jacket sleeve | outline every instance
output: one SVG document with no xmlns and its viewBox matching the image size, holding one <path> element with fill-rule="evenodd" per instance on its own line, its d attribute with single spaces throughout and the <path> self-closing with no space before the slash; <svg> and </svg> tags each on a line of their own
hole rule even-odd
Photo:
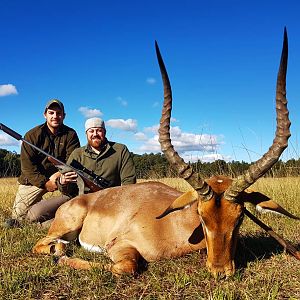
<svg viewBox="0 0 300 300">
<path fill-rule="evenodd" d="M 72 198 L 78 195 L 79 189 L 76 183 L 63 184 L 65 185 L 60 184 L 59 180 L 58 179 L 57 184 L 58 190 L 63 194 L 71 197 Z M 76 151 L 72 151 L 68 157 L 67 164 L 69 166 L 74 158 L 74 156 Z M 78 141 L 79 143 L 79 140 Z"/>
<path fill-rule="evenodd" d="M 79 189 L 76 183 L 71 183 L 62 185 L 58 179 L 56 183 L 59 191 L 63 194 L 69 196 L 71 198 L 72 198 L 78 195 L 79 191 Z"/>
<path fill-rule="evenodd" d="M 121 165 L 120 176 L 122 186 L 123 185 L 136 183 L 136 174 L 134 162 L 131 154 L 126 146 L 125 146 L 122 152 L 121 159 L 122 160 Z"/>
<path fill-rule="evenodd" d="M 79 147 L 80 147 L 80 142 L 77 133 L 74 131 L 72 131 L 70 135 L 70 137 L 68 141 L 66 152 L 66 159 L 68 162 L 68 159 L 73 151 L 75 149 Z"/>
<path fill-rule="evenodd" d="M 23 142 L 21 148 L 21 153 L 20 157 L 21 161 L 21 168 L 22 172 L 29 182 L 31 184 L 40 188 L 44 188 L 45 183 L 49 180 L 48 179 L 45 175 L 42 174 L 40 169 L 41 167 L 41 160 L 40 162 L 38 151 L 29 145 Z M 25 140 L 33 144 L 35 143 L 33 142 L 30 134 L 25 134 Z"/>
</svg>

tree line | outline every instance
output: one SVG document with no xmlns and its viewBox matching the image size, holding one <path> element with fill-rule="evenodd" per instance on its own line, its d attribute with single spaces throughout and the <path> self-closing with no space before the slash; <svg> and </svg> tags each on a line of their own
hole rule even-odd
<svg viewBox="0 0 300 300">
<path fill-rule="evenodd" d="M 136 171 L 138 179 L 154 179 L 166 177 L 178 177 L 176 172 L 170 165 L 164 155 L 160 153 L 154 155 L 153 153 L 140 155 L 132 153 L 134 162 L 136 167 Z M 217 160 L 213 162 L 203 162 L 199 161 L 191 163 L 190 164 L 196 173 L 197 171 L 202 178 L 207 178 L 216 175 L 224 175 L 232 177 L 235 177 L 241 174 L 249 168 L 250 164 L 244 161 L 241 162 L 237 161 L 226 162 L 223 160 Z M 0 149 L 0 177 L 18 177 L 21 171 L 20 156 L 19 154 L 4 149 Z M 300 159 L 291 159 L 285 162 L 279 160 L 265 176 L 277 177 L 300 176 Z"/>
<path fill-rule="evenodd" d="M 133 154 L 134 161 L 136 166 L 137 174 L 138 178 L 150 179 L 168 177 L 178 177 L 176 172 L 170 165 L 163 154 L 152 154 L 145 154 L 141 155 Z M 203 162 L 199 160 L 197 162 L 189 163 L 192 167 L 194 171 L 198 173 L 203 178 L 208 178 L 215 175 L 223 175 L 231 177 L 236 177 L 244 173 L 248 169 L 251 164 L 244 161 L 235 161 L 227 162 L 223 160 L 218 160 L 211 162 Z M 291 159 L 285 162 L 280 160 L 266 173 L 265 177 L 291 177 L 300 176 L 300 159 Z"/>
<path fill-rule="evenodd" d="M 15 152 L 12 152 L 4 149 L 0 149 L 0 177 L 16 177 L 20 175 L 21 168 L 20 159 L 20 155 Z"/>
</svg>

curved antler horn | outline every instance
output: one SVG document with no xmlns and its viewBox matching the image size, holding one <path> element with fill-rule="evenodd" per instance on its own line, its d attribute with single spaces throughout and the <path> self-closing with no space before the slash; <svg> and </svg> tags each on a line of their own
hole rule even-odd
<svg viewBox="0 0 300 300">
<path fill-rule="evenodd" d="M 286 89 L 286 78 L 288 54 L 288 45 L 287 32 L 285 27 L 284 32 L 284 37 L 280 65 L 278 73 L 276 91 L 276 104 L 277 124 L 275 136 L 272 146 L 269 149 L 262 157 L 252 165 L 249 168 L 244 174 L 236 178 L 229 188 L 225 191 L 224 195 L 225 199 L 235 201 L 239 194 L 255 182 L 259 178 L 265 174 L 278 160 L 280 156 L 287 146 L 290 135 L 289 127 L 290 127 L 289 113 L 287 108 Z"/>
<path fill-rule="evenodd" d="M 164 102 L 162 111 L 162 115 L 160 120 L 159 135 L 159 140 L 162 150 L 170 164 L 175 167 L 178 172 L 180 177 L 184 178 L 197 192 L 203 200 L 210 200 L 213 196 L 213 191 L 210 186 L 195 173 L 190 165 L 186 164 L 182 158 L 178 154 L 171 143 L 170 134 L 170 121 L 172 105 L 172 94 L 170 82 L 168 76 L 157 42 L 155 41 L 156 52 L 161 74 L 164 88 Z"/>
</svg>

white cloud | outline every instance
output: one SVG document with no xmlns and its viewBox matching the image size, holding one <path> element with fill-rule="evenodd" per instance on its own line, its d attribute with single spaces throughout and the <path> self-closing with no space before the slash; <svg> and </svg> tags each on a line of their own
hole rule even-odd
<svg viewBox="0 0 300 300">
<path fill-rule="evenodd" d="M 148 127 L 146 127 L 142 130 L 145 132 L 150 132 L 156 134 L 158 133 L 158 130 L 160 125 L 158 124 Z M 172 117 L 170 121 L 173 122 L 180 122 L 177 119 L 173 118 Z M 176 127 L 171 127 L 171 132 L 172 134 L 172 129 L 175 133 L 176 129 L 173 129 Z"/>
<path fill-rule="evenodd" d="M 151 77 L 150 77 L 146 79 L 146 82 L 151 85 L 155 84 L 156 83 L 156 79 Z"/>
<path fill-rule="evenodd" d="M 16 95 L 18 94 L 17 90 L 15 86 L 11 84 L 3 84 L 5 85 L 0 85 L 0 97 L 5 96 L 12 95 Z"/>
<path fill-rule="evenodd" d="M 231 157 L 230 156 L 226 156 L 216 153 L 207 154 L 201 155 L 196 155 L 196 154 L 192 152 L 190 153 L 187 152 L 180 156 L 187 162 L 196 162 L 199 160 L 202 162 L 213 162 L 217 160 L 223 160 L 227 162 L 231 161 Z"/>
<path fill-rule="evenodd" d="M 227 156 L 220 154 L 214 153 L 216 154 L 210 154 L 202 156 L 200 159 L 205 162 L 210 162 L 218 160 L 223 160 L 227 162 L 231 161 L 233 159 L 229 156 Z"/>
<path fill-rule="evenodd" d="M 158 125 L 154 125 L 150 127 L 145 127 L 144 130 L 146 132 L 153 132 L 151 133 L 157 134 L 158 132 L 159 125 L 157 124 Z"/>
<path fill-rule="evenodd" d="M 217 139 L 221 139 L 215 135 L 203 134 L 197 134 L 186 132 L 182 132 L 178 126 L 170 127 L 171 138 L 174 149 L 182 156 L 185 161 L 191 161 L 191 159 L 196 161 L 199 159 L 212 159 L 212 154 L 216 157 L 215 153 L 221 142 Z M 161 151 L 160 145 L 158 141 L 158 132 L 157 134 L 158 125 L 153 125 L 155 126 L 145 128 L 144 131 L 154 133 L 154 136 L 148 139 L 138 150 L 142 153 L 147 153 L 151 152 L 156 153 Z M 225 159 L 223 158 L 215 158 L 218 159 Z M 208 153 L 210 157 L 206 155 Z"/>
<path fill-rule="evenodd" d="M 20 146 L 21 142 L 20 142 L 16 140 L 11 138 L 6 134 L 0 134 L 0 146 Z"/>
<path fill-rule="evenodd" d="M 139 141 L 145 141 L 149 138 L 142 132 L 138 132 L 134 134 L 135 139 Z"/>
<path fill-rule="evenodd" d="M 210 152 L 215 151 L 216 148 L 219 144 L 215 135 L 203 134 L 198 134 L 183 132 L 182 133 L 181 129 L 177 126 L 170 128 L 172 143 L 177 150 L 178 152 L 191 151 L 206 151 Z"/>
<path fill-rule="evenodd" d="M 137 121 L 132 119 L 126 119 L 128 120 L 120 119 L 111 119 L 107 121 L 106 120 L 106 125 L 111 126 L 109 127 L 120 129 L 122 130 L 136 132 L 137 130 Z"/>
<path fill-rule="evenodd" d="M 119 96 L 118 98 L 117 96 L 117 99 L 120 103 L 122 106 L 127 106 L 128 104 L 128 102 L 126 100 Z"/>
<path fill-rule="evenodd" d="M 156 135 L 153 137 L 148 139 L 139 149 L 141 152 L 142 153 L 149 153 L 151 152 L 156 153 L 161 151 L 161 149 L 160 145 L 158 141 L 158 135 Z"/>
<path fill-rule="evenodd" d="M 85 118 L 89 118 L 102 116 L 103 114 L 100 110 L 96 109 L 91 109 L 88 107 L 80 107 L 78 110 Z"/>
</svg>

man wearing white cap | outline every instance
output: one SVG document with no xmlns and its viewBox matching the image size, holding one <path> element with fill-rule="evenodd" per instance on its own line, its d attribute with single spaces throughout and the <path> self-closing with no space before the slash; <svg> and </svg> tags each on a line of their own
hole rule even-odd
<svg viewBox="0 0 300 300">
<path fill-rule="evenodd" d="M 85 168 L 93 172 L 95 175 L 100 176 L 109 182 L 109 187 L 136 183 L 136 175 L 135 168 L 132 156 L 128 149 L 125 145 L 107 140 L 106 137 L 106 130 L 104 121 L 99 118 L 91 118 L 86 120 L 85 125 L 85 130 L 87 138 L 87 145 L 76 149 L 71 154 L 67 163 L 70 165 L 74 165 L 74 161 L 80 164 Z M 68 172 L 60 176 L 61 192 L 74 196 L 79 192 L 74 190 L 74 184 L 68 184 L 76 182 L 77 174 L 74 172 Z"/>
<path fill-rule="evenodd" d="M 19 185 L 12 211 L 12 218 L 5 221 L 4 227 L 19 227 L 23 221 L 37 221 L 37 216 L 34 210 L 35 205 L 39 206 L 44 194 L 57 190 L 56 180 L 60 175 L 55 166 L 50 162 L 46 156 L 25 143 L 22 143 L 20 159 L 21 161 L 21 174 L 18 180 Z M 51 99 L 46 105 L 44 112 L 45 123 L 34 127 L 25 134 L 24 139 L 46 152 L 64 162 L 67 160 L 73 150 L 80 146 L 79 139 L 75 130 L 63 124 L 65 117 L 65 112 L 63 103 L 57 99 Z M 58 206 L 56 202 L 57 198 L 52 200 L 51 205 Z"/>
</svg>

